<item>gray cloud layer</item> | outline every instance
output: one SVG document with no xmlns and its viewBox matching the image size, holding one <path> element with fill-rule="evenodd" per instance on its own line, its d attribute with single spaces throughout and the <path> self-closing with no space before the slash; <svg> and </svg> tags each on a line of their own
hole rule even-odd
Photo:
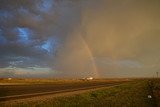
<svg viewBox="0 0 160 107">
<path fill-rule="evenodd" d="M 3 68 L 13 67 L 27 69 L 31 67 L 44 68 L 49 68 L 53 77 L 70 77 L 97 76 L 114 77 L 119 76 L 123 77 L 128 76 L 148 76 L 153 75 L 159 62 L 160 46 L 159 42 L 160 40 L 160 14 L 159 0 L 121 0 L 123 1 L 115 0 L 39 0 L 34 0 L 30 1 L 26 0 L 1 0 L 0 7 L 0 63 L 1 71 L 5 72 Z M 37 72 L 37 76 L 43 75 Z M 49 72 L 43 71 L 47 74 Z"/>
</svg>

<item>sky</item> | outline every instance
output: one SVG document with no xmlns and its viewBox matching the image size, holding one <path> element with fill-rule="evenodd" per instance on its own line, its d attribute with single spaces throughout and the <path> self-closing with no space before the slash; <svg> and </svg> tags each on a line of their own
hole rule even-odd
<svg viewBox="0 0 160 107">
<path fill-rule="evenodd" d="M 0 7 L 0 77 L 39 78 L 82 78 L 91 76 L 97 78 L 135 77 L 156 77 L 156 72 L 160 71 L 160 21 L 160 0 L 1 0 Z"/>
</svg>

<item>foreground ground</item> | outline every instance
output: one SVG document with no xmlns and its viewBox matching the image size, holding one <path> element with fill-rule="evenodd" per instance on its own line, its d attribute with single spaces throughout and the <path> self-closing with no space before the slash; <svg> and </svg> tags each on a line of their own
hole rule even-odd
<svg viewBox="0 0 160 107">
<path fill-rule="evenodd" d="M 135 80 L 131 82 L 122 84 L 123 85 L 113 87 L 111 88 L 102 89 L 97 91 L 92 91 L 79 94 L 72 95 L 46 99 L 45 100 L 31 101 L 27 101 L 19 102 L 12 104 L 5 104 L 1 106 L 10 106 L 29 107 L 160 107 L 160 80 L 158 79 L 142 79 L 140 80 Z"/>
<path fill-rule="evenodd" d="M 18 80 L 14 79 L 16 80 L 6 81 L 8 82 L 3 82 L 3 85 L 0 85 L 0 101 L 5 101 L 7 100 L 19 98 L 19 96 L 24 98 L 36 96 L 39 96 L 48 94 L 52 94 L 56 92 L 61 93 L 65 91 L 67 91 L 67 92 L 71 90 L 72 91 L 76 90 L 92 89 L 96 87 L 104 87 L 111 86 L 127 82 L 130 80 L 126 80 L 122 79 L 117 81 L 113 80 L 109 80 L 101 79 L 93 80 L 89 81 L 85 80 L 51 80 L 47 82 L 43 83 L 45 82 L 41 80 L 38 82 L 31 80 L 34 82 L 27 82 L 24 80 Z M 17 84 L 20 83 L 22 84 Z"/>
</svg>

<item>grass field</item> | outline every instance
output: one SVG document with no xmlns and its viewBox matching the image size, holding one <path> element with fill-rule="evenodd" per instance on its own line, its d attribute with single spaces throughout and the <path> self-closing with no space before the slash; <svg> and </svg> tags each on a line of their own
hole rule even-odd
<svg viewBox="0 0 160 107">
<path fill-rule="evenodd" d="M 0 86 L 3 85 L 25 85 L 40 84 L 69 84 L 73 83 L 77 84 L 86 82 L 86 81 L 87 80 L 79 79 L 32 79 L 28 78 L 28 79 L 21 78 L 17 79 L 19 78 L 13 78 L 10 80 L 7 78 L 0 78 Z M 122 79 L 95 79 L 91 81 L 87 81 L 88 82 L 106 82 L 110 83 L 127 81 L 131 81 L 133 79 L 120 78 Z"/>
<path fill-rule="evenodd" d="M 101 90 L 88 92 L 86 93 L 76 95 L 59 97 L 43 101 L 35 102 L 26 102 L 20 103 L 17 105 L 15 106 L 24 107 L 160 107 L 160 79 L 152 79 L 150 80 L 138 80 L 128 83 L 123 84 L 123 85 Z M 148 98 L 149 94 L 152 98 Z"/>
</svg>

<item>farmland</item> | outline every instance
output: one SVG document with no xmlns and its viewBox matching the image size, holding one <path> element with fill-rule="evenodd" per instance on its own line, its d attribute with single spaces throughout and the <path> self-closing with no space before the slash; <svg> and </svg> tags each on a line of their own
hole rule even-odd
<svg viewBox="0 0 160 107">
<path fill-rule="evenodd" d="M 56 97 L 52 97 L 41 100 L 40 99 L 31 101 L 30 100 L 26 101 L 19 102 L 12 104 L 4 104 L 4 106 L 11 106 L 36 107 L 76 107 L 97 107 L 101 106 L 106 107 L 149 107 L 158 107 L 160 106 L 159 101 L 160 103 L 160 80 L 158 79 L 138 79 L 131 82 L 127 82 L 122 84 L 118 86 L 110 87 L 112 88 L 107 88 L 107 87 L 102 89 L 91 91 L 89 91 L 82 93 L 67 95 Z M 151 98 L 147 97 L 150 96 L 151 96 Z"/>
</svg>

